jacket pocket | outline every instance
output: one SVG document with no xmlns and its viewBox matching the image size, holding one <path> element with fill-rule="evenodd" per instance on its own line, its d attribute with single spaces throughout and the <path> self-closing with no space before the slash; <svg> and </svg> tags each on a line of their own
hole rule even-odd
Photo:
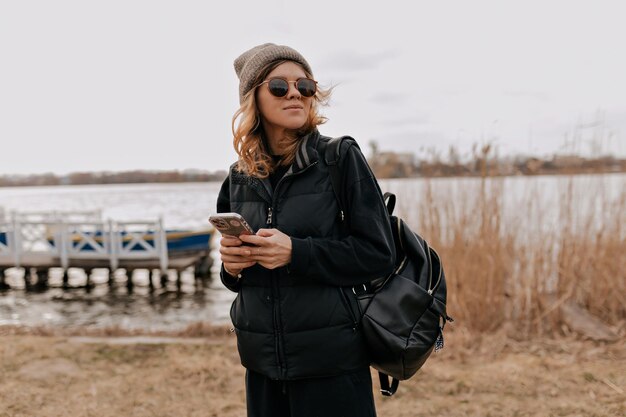
<svg viewBox="0 0 626 417">
<path fill-rule="evenodd" d="M 236 316 L 237 304 L 239 300 L 240 294 L 239 292 L 236 297 L 233 301 L 231 305 L 230 312 L 230 318 L 232 323 L 234 327 L 238 327 L 236 325 Z"/>
<path fill-rule="evenodd" d="M 340 294 L 340 298 L 351 319 L 353 324 L 353 327 L 356 331 L 356 327 L 358 326 L 358 317 L 354 310 L 352 303 L 350 301 L 348 294 L 346 294 L 345 289 L 342 287 L 338 287 L 338 290 Z"/>
</svg>

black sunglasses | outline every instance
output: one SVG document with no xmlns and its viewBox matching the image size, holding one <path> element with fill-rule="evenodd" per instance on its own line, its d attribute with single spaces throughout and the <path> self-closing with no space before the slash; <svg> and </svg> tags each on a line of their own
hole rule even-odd
<svg viewBox="0 0 626 417">
<path fill-rule="evenodd" d="M 314 96 L 317 90 L 317 81 L 307 78 L 300 78 L 295 81 L 288 81 L 282 78 L 273 78 L 260 83 L 257 87 L 267 83 L 268 84 L 268 88 L 271 94 L 277 97 L 283 97 L 287 95 L 290 83 L 294 83 L 296 88 L 303 97 L 310 97 Z"/>
</svg>

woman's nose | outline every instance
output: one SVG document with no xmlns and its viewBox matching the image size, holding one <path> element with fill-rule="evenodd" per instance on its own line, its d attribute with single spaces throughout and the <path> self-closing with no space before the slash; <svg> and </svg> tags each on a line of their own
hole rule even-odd
<svg viewBox="0 0 626 417">
<path fill-rule="evenodd" d="M 301 94 L 298 90 L 296 86 L 296 82 L 289 82 L 288 92 L 286 96 L 288 100 L 289 99 L 295 98 L 297 99 L 301 98 Z"/>
</svg>

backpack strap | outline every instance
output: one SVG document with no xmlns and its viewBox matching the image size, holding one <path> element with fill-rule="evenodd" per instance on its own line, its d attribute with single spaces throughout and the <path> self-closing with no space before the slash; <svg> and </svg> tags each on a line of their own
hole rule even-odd
<svg viewBox="0 0 626 417">
<path fill-rule="evenodd" d="M 328 142 L 324 153 L 325 161 L 329 169 L 329 173 L 333 190 L 337 201 L 339 205 L 341 214 L 341 220 L 344 221 L 345 217 L 345 210 L 347 206 L 344 200 L 342 189 L 342 178 L 339 166 L 341 145 L 344 140 L 348 140 L 349 143 L 358 147 L 358 145 L 354 139 L 350 136 L 340 136 L 342 137 L 331 138 Z M 396 203 L 396 195 L 389 192 L 385 192 L 383 198 L 389 215 L 392 216 Z"/>
<path fill-rule="evenodd" d="M 345 209 L 347 206 L 342 191 L 342 180 L 341 171 L 339 166 L 341 145 L 344 140 L 348 140 L 350 144 L 357 144 L 351 136 L 341 136 L 343 137 L 332 138 L 327 144 L 324 154 L 326 163 L 329 170 L 329 174 L 333 190 L 340 209 L 342 223 L 345 219 Z M 393 378 L 389 382 L 389 376 L 379 371 L 380 387 L 382 395 L 387 396 L 391 396 L 397 391 L 399 384 L 399 379 Z M 384 199 L 389 216 L 393 213 L 395 207 L 396 199 L 395 195 L 388 192 L 384 194 Z"/>
<path fill-rule="evenodd" d="M 385 192 L 383 196 L 383 200 L 385 201 L 387 210 L 390 217 L 393 213 L 395 207 L 396 201 L 396 195 L 392 193 L 388 192 Z"/>
<path fill-rule="evenodd" d="M 339 166 L 341 145 L 344 140 L 348 140 L 351 145 L 356 145 L 356 141 L 350 136 L 342 136 L 330 139 L 326 146 L 324 157 L 329 170 L 329 174 L 333 190 L 340 209 L 341 222 L 344 222 L 347 205 L 343 194 L 342 179 L 341 171 Z"/>
<path fill-rule="evenodd" d="M 392 379 L 391 385 L 389 381 L 389 376 L 379 371 L 380 389 L 382 396 L 392 396 L 396 392 L 399 385 L 399 380 L 395 378 Z"/>
</svg>

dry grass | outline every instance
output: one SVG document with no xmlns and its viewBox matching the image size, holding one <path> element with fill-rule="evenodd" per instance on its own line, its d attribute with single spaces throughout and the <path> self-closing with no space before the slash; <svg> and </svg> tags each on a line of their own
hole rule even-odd
<svg viewBox="0 0 626 417">
<path fill-rule="evenodd" d="M 73 337 L 55 336 L 7 335 L 0 337 L 0 417 L 44 416 L 48 417 L 109 416 L 153 416 L 174 417 L 213 416 L 226 417 L 245 416 L 244 370 L 239 363 L 234 334 L 227 335 L 218 327 L 205 344 L 135 344 L 125 345 L 77 343 Z M 615 344 L 605 345 L 568 338 L 522 341 L 511 340 L 503 331 L 483 335 L 456 330 L 447 335 L 446 343 L 452 347 L 434 355 L 414 378 L 401 384 L 397 395 L 389 399 L 375 392 L 379 417 L 451 416 L 623 416 L 626 412 L 626 348 Z M 374 389 L 378 390 L 378 382 L 374 377 Z"/>
<path fill-rule="evenodd" d="M 488 178 L 472 180 L 456 179 L 458 183 L 442 191 L 438 179 L 427 180 L 423 192 L 418 193 L 405 189 L 394 190 L 399 196 L 399 214 L 420 232 L 441 255 L 447 277 L 450 315 L 457 319 L 457 323 L 472 331 L 492 331 L 506 324 L 513 327 L 519 338 L 550 334 L 567 334 L 569 330 L 558 311 L 561 304 L 573 302 L 582 307 L 611 327 L 614 332 L 623 336 L 626 331 L 626 209 L 626 185 L 617 191 L 608 188 L 586 189 L 574 186 L 574 179 L 563 177 L 550 203 L 546 203 L 546 190 L 538 183 L 529 184 L 513 207 L 507 205 L 507 194 L 520 191 L 505 189 L 508 179 Z M 555 203 L 558 207 L 545 207 Z"/>
</svg>

